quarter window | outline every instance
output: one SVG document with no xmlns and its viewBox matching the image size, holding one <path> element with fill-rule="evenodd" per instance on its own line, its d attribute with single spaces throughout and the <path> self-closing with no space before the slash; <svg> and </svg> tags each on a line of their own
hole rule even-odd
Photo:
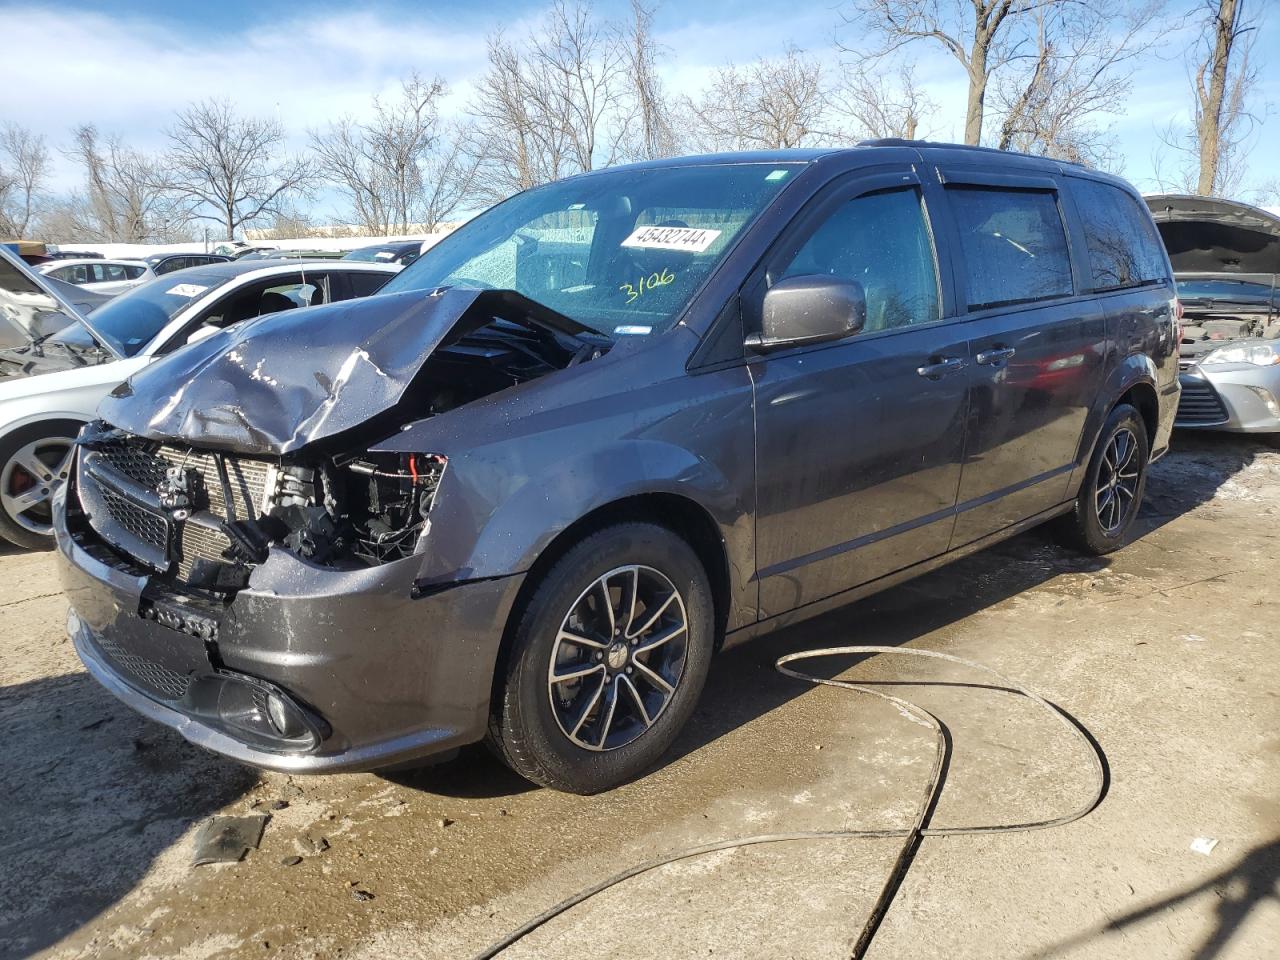
<svg viewBox="0 0 1280 960">
<path fill-rule="evenodd" d="M 866 332 L 934 321 L 940 318 L 938 278 L 932 242 L 919 192 L 911 187 L 860 196 L 842 205 L 815 231 L 777 279 L 806 275 L 826 275 L 861 283 L 867 302 Z"/>
<path fill-rule="evenodd" d="M 1129 193 L 1112 185 L 1096 181 L 1072 178 L 1070 183 L 1085 233 L 1094 292 L 1138 285 L 1167 279 L 1168 271 L 1160 241 L 1154 231 L 1149 215 Z"/>
<path fill-rule="evenodd" d="M 1047 191 L 1015 190 L 966 186 L 947 189 L 957 225 L 965 266 L 969 309 L 975 309 L 1068 296 L 1074 292 L 1065 231 L 1054 194 Z"/>
</svg>

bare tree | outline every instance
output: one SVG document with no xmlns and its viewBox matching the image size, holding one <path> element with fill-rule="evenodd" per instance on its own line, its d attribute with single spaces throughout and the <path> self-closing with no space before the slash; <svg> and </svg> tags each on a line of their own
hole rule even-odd
<svg viewBox="0 0 1280 960">
<path fill-rule="evenodd" d="M 481 80 L 469 109 L 473 123 L 468 140 L 468 149 L 476 159 L 480 169 L 478 187 L 484 199 L 493 201 L 565 175 L 569 170 L 562 126 L 558 119 L 548 114 L 542 99 L 530 95 L 529 88 L 537 82 L 523 52 L 498 34 L 488 38 L 488 68 Z"/>
<path fill-rule="evenodd" d="M 159 161 L 127 146 L 116 135 L 102 136 L 93 125 L 82 125 L 76 129 L 72 145 L 64 151 L 66 157 L 81 166 L 85 178 L 83 192 L 73 195 L 66 204 L 66 210 L 80 238 L 108 242 L 142 243 L 167 238 L 188 219 L 186 209 L 166 187 Z"/>
<path fill-rule="evenodd" d="M 50 173 L 50 157 L 43 138 L 34 134 L 28 129 L 13 123 L 5 123 L 0 128 L 0 235 L 14 239 L 23 238 L 35 219 L 42 192 Z"/>
<path fill-rule="evenodd" d="M 1198 161 L 1197 194 L 1213 195 L 1239 179 L 1239 173 L 1235 169 L 1241 147 L 1251 125 L 1246 100 L 1257 79 L 1257 69 L 1249 60 L 1257 26 L 1244 16 L 1244 0 L 1203 0 L 1201 7 L 1204 18 L 1203 28 L 1195 49 L 1195 126 L 1193 134 Z"/>
<path fill-rule="evenodd" d="M 1273 206 L 1280 205 L 1280 178 L 1273 177 L 1259 185 L 1254 192 L 1254 203 L 1261 206 Z"/>
<path fill-rule="evenodd" d="M 479 186 L 486 199 L 498 199 L 535 185 L 617 162 L 623 155 L 633 127 L 634 99 L 628 73 L 629 57 L 623 33 L 614 23 L 595 19 L 588 4 L 557 1 L 549 10 L 544 26 L 524 45 L 516 45 L 499 32 L 488 40 L 488 68 L 479 83 L 469 111 L 474 122 L 469 138 L 469 151 L 480 164 Z"/>
<path fill-rule="evenodd" d="M 639 143 L 629 152 L 637 159 L 652 159 L 674 155 L 680 150 L 679 140 L 674 127 L 670 106 L 656 70 L 658 46 L 652 34 L 653 7 L 647 5 L 641 0 L 631 0 L 632 20 L 629 33 L 628 68 L 630 81 L 633 87 L 634 106 L 639 133 Z"/>
<path fill-rule="evenodd" d="M 284 129 L 280 121 L 239 116 L 229 101 L 209 100 L 194 104 L 177 114 L 176 123 L 168 134 L 172 147 L 166 159 L 174 192 L 191 203 L 193 217 L 218 223 L 226 229 L 227 239 L 233 239 L 238 229 L 276 214 L 293 194 L 306 193 L 316 177 L 311 163 L 302 158 L 286 155 Z"/>
<path fill-rule="evenodd" d="M 744 67 L 731 64 L 716 71 L 709 86 L 696 100 L 686 99 L 683 106 L 690 116 L 694 145 L 701 150 L 779 149 L 815 145 L 831 140 L 828 112 L 831 106 L 831 95 L 822 66 L 817 60 L 793 48 L 778 59 L 760 59 Z"/>
<path fill-rule="evenodd" d="M 939 45 L 965 69 L 968 79 L 964 142 L 975 145 L 982 141 L 987 95 L 991 79 L 1012 62 L 1033 56 L 1028 50 L 1029 33 L 1034 32 L 1036 18 L 1051 8 L 1103 8 L 1109 0 L 852 0 L 852 12 L 846 15 L 846 21 L 866 28 L 882 42 L 872 56 L 882 56 L 919 41 Z"/>
<path fill-rule="evenodd" d="M 911 66 L 903 67 L 894 79 L 885 72 L 867 68 L 865 62 L 846 69 L 833 96 L 833 114 L 851 121 L 850 138 L 894 138 L 915 139 L 928 135 L 920 128 L 936 112 L 937 106 L 918 86 Z"/>
<path fill-rule="evenodd" d="M 339 188 L 350 201 L 355 220 L 368 232 L 389 235 L 408 233 L 419 224 L 431 231 L 458 206 L 470 189 L 475 167 L 463 154 L 458 137 L 441 122 L 439 106 L 448 89 L 440 78 L 428 81 L 415 73 L 403 81 L 398 96 L 390 102 L 374 97 L 372 118 L 363 123 L 346 116 L 324 131 L 310 131 L 310 144 L 317 158 L 319 175 Z"/>
<path fill-rule="evenodd" d="M 1133 7 L 1084 3 L 1045 5 L 1033 13 L 1034 31 L 1026 45 L 1029 55 L 1018 60 L 995 89 L 996 112 L 1001 119 L 997 144 L 1000 149 L 1010 149 L 1099 166 L 1113 164 L 1115 136 L 1097 123 L 1100 117 L 1122 113 L 1131 89 L 1134 61 L 1161 40 L 1162 31 L 1153 27 L 1162 13 L 1165 0 L 1147 0 Z"/>
<path fill-rule="evenodd" d="M 1196 10 L 1200 26 L 1199 34 L 1188 51 L 1188 70 L 1193 102 L 1192 120 L 1189 124 L 1172 121 L 1158 132 L 1159 143 L 1152 152 L 1153 177 L 1162 189 L 1209 195 L 1227 196 L 1238 192 L 1244 178 L 1248 140 L 1260 118 L 1252 111 L 1250 102 L 1258 81 L 1258 69 L 1252 61 L 1252 48 L 1256 35 L 1256 21 L 1245 18 L 1242 0 L 1199 0 Z"/>
</svg>

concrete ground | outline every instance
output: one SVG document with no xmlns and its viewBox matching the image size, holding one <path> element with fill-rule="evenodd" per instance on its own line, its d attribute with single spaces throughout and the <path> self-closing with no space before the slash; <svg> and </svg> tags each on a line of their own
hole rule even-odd
<svg viewBox="0 0 1280 960">
<path fill-rule="evenodd" d="M 416 774 L 299 778 L 257 773 L 223 761 L 134 716 L 86 677 L 63 633 L 65 610 L 49 555 L 0 551 L 0 777 L 0 955 L 67 958 L 466 957 L 563 897 L 639 860 L 699 842 L 770 832 L 906 826 L 933 760 L 931 734 L 884 703 L 780 677 L 771 664 L 783 652 L 846 643 L 899 645 L 971 657 L 1045 694 L 1081 720 L 1105 750 L 1110 778 L 1103 804 L 1087 818 L 1060 829 L 1022 834 L 925 839 L 869 951 L 868 958 L 1258 958 L 1280 956 L 1280 451 L 1244 439 L 1180 436 L 1176 453 L 1154 468 L 1137 542 L 1103 561 L 1073 557 L 1036 532 L 818 620 L 727 650 L 716 664 L 696 722 L 656 772 L 608 795 L 584 799 L 529 787 L 479 750 Z M 507 958 L 651 957 L 846 958 L 897 853 L 896 839 L 790 842 L 709 854 L 630 880 L 559 917 L 504 954 Z M 846 671 L 857 679 L 953 681 L 890 688 L 936 712 L 950 728 L 955 752 L 933 825 L 991 824 L 1054 817 L 1075 807 L 1090 790 L 1088 757 L 1048 716 L 957 668 L 880 656 Z M 261 846 L 239 864 L 190 867 L 194 831 L 212 814 L 271 810 Z M 1201 837 L 1218 841 L 1207 856 L 1190 848 Z"/>
</svg>

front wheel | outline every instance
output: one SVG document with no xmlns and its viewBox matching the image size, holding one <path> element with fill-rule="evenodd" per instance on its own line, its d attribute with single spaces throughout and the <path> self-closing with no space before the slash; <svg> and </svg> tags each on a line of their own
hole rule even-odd
<svg viewBox="0 0 1280 960">
<path fill-rule="evenodd" d="M 1137 410 L 1130 405 L 1120 404 L 1112 411 L 1105 424 L 1089 464 L 1072 512 L 1059 519 L 1056 530 L 1062 543 L 1093 555 L 1105 555 L 1124 545 L 1138 513 L 1145 490 L 1149 453 L 1146 427 Z"/>
<path fill-rule="evenodd" d="M 31 425 L 14 432 L 0 441 L 0 537 L 18 546 L 30 549 L 47 549 L 53 545 L 52 514 L 52 494 L 68 478 L 77 426 L 57 423 Z"/>
<path fill-rule="evenodd" d="M 619 785 L 645 772 L 667 748 L 690 717 L 704 684 L 714 643 L 713 605 L 705 571 L 691 547 L 673 532 L 654 524 L 635 522 L 606 527 L 573 546 L 541 579 L 519 619 L 491 717 L 490 742 L 503 761 L 535 784 L 587 795 Z"/>
</svg>

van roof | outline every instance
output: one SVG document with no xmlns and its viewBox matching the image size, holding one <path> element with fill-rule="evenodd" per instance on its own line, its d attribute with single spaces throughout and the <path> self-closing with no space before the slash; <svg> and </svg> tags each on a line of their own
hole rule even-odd
<svg viewBox="0 0 1280 960">
<path fill-rule="evenodd" d="M 887 138 L 860 141 L 846 146 L 709 153 L 643 161 L 626 166 L 635 169 L 644 169 L 734 163 L 812 163 L 824 160 L 843 158 L 877 162 L 880 154 L 900 154 L 903 159 L 910 158 L 940 163 L 947 162 L 959 163 L 980 161 L 1029 169 L 1057 170 L 1067 168 L 1083 171 L 1088 168 L 1074 162 L 987 147 L 922 140 Z M 1109 175 L 1090 169 L 1091 174 Z M 618 166 L 604 170 L 619 170 Z"/>
</svg>

